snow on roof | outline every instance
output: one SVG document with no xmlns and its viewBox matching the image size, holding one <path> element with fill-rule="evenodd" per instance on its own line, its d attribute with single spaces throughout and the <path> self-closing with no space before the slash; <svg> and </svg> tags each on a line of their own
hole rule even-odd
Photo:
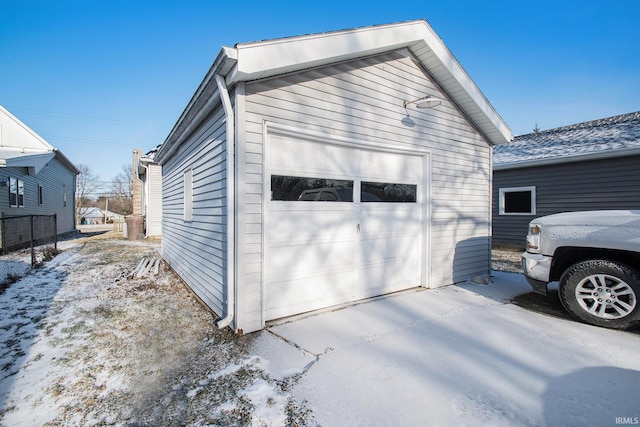
<svg viewBox="0 0 640 427">
<path fill-rule="evenodd" d="M 82 207 L 78 209 L 80 217 L 81 216 L 87 218 L 99 218 L 104 217 L 104 214 L 102 210 L 96 207 Z"/>
<path fill-rule="evenodd" d="M 160 144 L 156 146 L 156 147 L 149 151 L 143 156 L 142 157 L 147 159 L 154 160 L 154 158 L 156 154 L 160 148 L 162 144 Z"/>
<path fill-rule="evenodd" d="M 107 211 L 101 209 L 97 207 L 82 207 L 77 209 L 80 216 L 87 218 L 102 218 L 106 216 L 108 218 L 117 218 L 124 217 L 124 215 L 118 214 L 107 210 Z"/>
<path fill-rule="evenodd" d="M 511 143 L 495 146 L 493 150 L 494 162 L 494 169 L 506 169 L 547 164 L 612 157 L 629 154 L 636 151 L 640 154 L 640 111 L 631 113 L 590 121 L 532 133 L 515 137 Z"/>
</svg>

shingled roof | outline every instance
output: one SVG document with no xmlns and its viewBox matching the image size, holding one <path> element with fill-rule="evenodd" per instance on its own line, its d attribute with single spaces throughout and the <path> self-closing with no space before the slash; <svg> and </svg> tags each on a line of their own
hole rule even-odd
<svg viewBox="0 0 640 427">
<path fill-rule="evenodd" d="M 636 153 L 640 154 L 640 111 L 561 127 L 532 133 L 515 137 L 513 142 L 493 147 L 494 163 L 494 170 L 543 165 L 621 156 Z"/>
</svg>

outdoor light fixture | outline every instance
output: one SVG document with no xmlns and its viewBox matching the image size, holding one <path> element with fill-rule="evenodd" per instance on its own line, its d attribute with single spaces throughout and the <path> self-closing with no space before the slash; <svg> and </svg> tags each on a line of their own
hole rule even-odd
<svg viewBox="0 0 640 427">
<path fill-rule="evenodd" d="M 404 101 L 403 105 L 405 109 L 408 105 L 415 104 L 416 108 L 423 109 L 432 108 L 437 106 L 441 104 L 442 100 L 438 98 L 429 95 L 428 96 L 411 101 Z"/>
</svg>

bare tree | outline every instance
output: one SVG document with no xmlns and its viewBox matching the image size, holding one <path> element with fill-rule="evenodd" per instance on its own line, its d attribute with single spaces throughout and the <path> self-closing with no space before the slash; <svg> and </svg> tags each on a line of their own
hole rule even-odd
<svg viewBox="0 0 640 427">
<path fill-rule="evenodd" d="M 98 178 L 91 170 L 88 165 L 81 164 L 77 166 L 79 173 L 76 179 L 76 221 L 79 222 L 81 218 L 79 212 L 81 208 L 90 206 L 93 202 L 90 196 L 99 188 Z"/>
<path fill-rule="evenodd" d="M 120 172 L 112 179 L 111 186 L 111 193 L 113 197 L 110 202 L 114 212 L 124 215 L 129 215 L 133 212 L 132 203 L 133 182 L 132 173 L 132 164 L 124 164 L 122 167 Z"/>
</svg>

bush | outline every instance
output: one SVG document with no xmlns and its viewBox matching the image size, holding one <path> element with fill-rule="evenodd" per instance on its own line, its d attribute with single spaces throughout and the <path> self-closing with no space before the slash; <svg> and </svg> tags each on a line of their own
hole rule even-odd
<svg viewBox="0 0 640 427">
<path fill-rule="evenodd" d="M 0 295 L 4 293 L 9 287 L 12 284 L 16 282 L 20 279 L 20 276 L 12 273 L 8 273 L 4 280 L 0 281 Z"/>
</svg>

